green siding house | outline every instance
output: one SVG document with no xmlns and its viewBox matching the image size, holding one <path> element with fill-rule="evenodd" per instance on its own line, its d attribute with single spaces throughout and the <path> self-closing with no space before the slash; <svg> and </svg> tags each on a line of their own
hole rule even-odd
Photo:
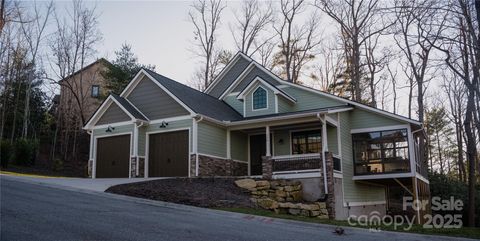
<svg viewBox="0 0 480 241">
<path fill-rule="evenodd" d="M 344 219 L 350 215 L 376 211 L 380 213 L 393 212 L 401 208 L 401 196 L 409 195 L 419 198 L 428 198 L 429 192 L 422 146 L 418 146 L 425 133 L 420 122 L 281 79 L 244 54 L 238 53 L 204 92 L 200 92 L 166 77 L 145 69 L 139 72 L 120 95 L 111 94 L 90 119 L 84 128 L 91 134 L 89 171 L 92 178 L 123 177 L 127 178 L 146 177 L 247 176 L 280 179 L 296 179 L 303 183 L 305 199 L 313 201 L 321 199 L 327 200 L 338 219 Z"/>
</svg>

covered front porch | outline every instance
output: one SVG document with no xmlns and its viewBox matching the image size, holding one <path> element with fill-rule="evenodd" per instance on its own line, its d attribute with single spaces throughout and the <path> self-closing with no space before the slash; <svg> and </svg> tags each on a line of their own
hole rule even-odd
<svg viewBox="0 0 480 241">
<path fill-rule="evenodd" d="M 308 117 L 294 118 L 258 123 L 251 123 L 230 127 L 227 131 L 227 158 L 234 160 L 240 159 L 248 161 L 248 175 L 269 178 L 305 178 L 322 177 L 325 173 L 324 169 L 328 155 L 331 155 L 333 159 L 333 167 L 336 172 L 341 172 L 341 164 L 339 156 L 340 146 L 340 133 L 338 117 L 338 113 L 323 113 Z"/>
</svg>

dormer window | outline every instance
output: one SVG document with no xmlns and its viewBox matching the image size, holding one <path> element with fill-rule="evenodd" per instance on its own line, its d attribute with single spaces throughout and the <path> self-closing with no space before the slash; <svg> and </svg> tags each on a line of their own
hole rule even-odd
<svg viewBox="0 0 480 241">
<path fill-rule="evenodd" d="M 252 98 L 252 109 L 255 110 L 266 109 L 267 107 L 267 91 L 263 88 L 259 86 L 253 93 Z"/>
</svg>

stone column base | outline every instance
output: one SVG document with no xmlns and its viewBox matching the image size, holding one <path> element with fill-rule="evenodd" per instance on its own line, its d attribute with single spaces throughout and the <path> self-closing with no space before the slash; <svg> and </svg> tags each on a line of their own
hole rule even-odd
<svg viewBox="0 0 480 241">
<path fill-rule="evenodd" d="M 137 157 L 131 157 L 130 166 L 131 164 L 130 173 L 130 177 L 136 177 L 136 169 Z"/>
<path fill-rule="evenodd" d="M 93 161 L 91 158 L 88 162 L 87 171 L 88 177 L 92 178 L 93 172 Z"/>
<path fill-rule="evenodd" d="M 271 157 L 272 156 L 262 156 L 262 175 L 264 179 L 272 179 L 273 173 L 273 161 Z"/>
</svg>

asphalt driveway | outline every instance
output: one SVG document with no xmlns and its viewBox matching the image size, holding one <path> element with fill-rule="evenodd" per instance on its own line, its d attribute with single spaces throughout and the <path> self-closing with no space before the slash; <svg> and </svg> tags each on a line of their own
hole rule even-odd
<svg viewBox="0 0 480 241">
<path fill-rule="evenodd" d="M 373 233 L 362 229 L 346 228 L 346 235 L 338 236 L 332 233 L 334 227 L 327 225 L 313 224 L 247 215 L 192 207 L 146 200 L 87 190 L 54 187 L 44 183 L 34 183 L 30 181 L 1 176 L 0 181 L 0 215 L 0 240 L 290 240 L 407 240 L 455 240 L 452 238 L 400 233 L 384 232 Z"/>
<path fill-rule="evenodd" d="M 56 177 L 50 178 L 34 177 L 24 176 L 20 176 L 0 175 L 2 176 L 22 181 L 28 181 L 34 183 L 43 184 L 47 184 L 53 186 L 59 186 L 68 188 L 95 191 L 103 192 L 110 187 L 116 185 L 137 182 L 145 181 L 149 180 L 162 179 L 160 178 L 100 178 L 96 179 L 88 178 L 70 178 L 66 177 L 64 178 Z"/>
</svg>

